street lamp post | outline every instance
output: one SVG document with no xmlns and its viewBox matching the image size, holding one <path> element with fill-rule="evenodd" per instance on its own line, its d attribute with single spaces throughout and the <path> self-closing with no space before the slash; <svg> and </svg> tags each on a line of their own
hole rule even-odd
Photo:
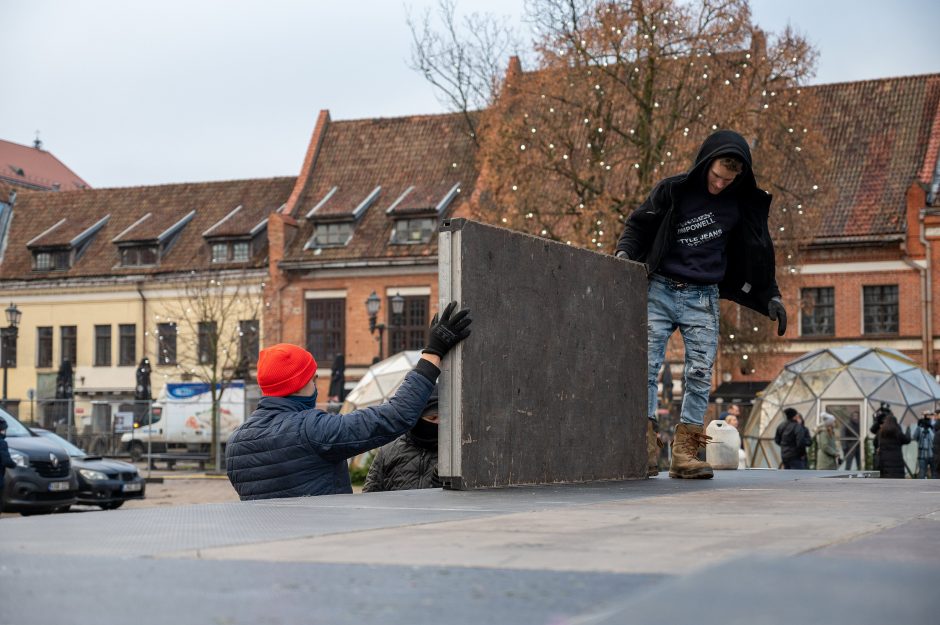
<svg viewBox="0 0 940 625">
<path fill-rule="evenodd" d="M 374 334 L 377 329 L 378 333 L 377 339 L 379 346 L 379 352 L 378 361 L 384 360 L 384 350 L 383 337 L 385 328 L 385 324 L 377 323 L 377 318 L 381 305 L 381 300 L 373 290 L 365 302 L 369 319 L 369 326 L 370 334 Z"/>
<path fill-rule="evenodd" d="M 13 364 L 10 358 L 11 346 L 15 346 L 18 335 L 18 326 L 23 313 L 12 302 L 9 307 L 5 310 L 8 327 L 3 329 L 2 352 L 3 380 L 3 403 L 5 409 L 8 396 L 7 387 L 8 371 L 8 367 Z"/>
<path fill-rule="evenodd" d="M 377 359 L 380 361 L 384 359 L 384 332 L 387 326 L 382 323 L 377 323 L 378 314 L 381 307 L 381 300 L 374 290 L 369 296 L 365 302 L 369 319 L 369 325 L 370 333 L 373 334 L 378 331 L 379 354 Z M 391 326 L 396 326 L 404 308 L 404 298 L 398 293 L 391 298 L 392 317 Z"/>
</svg>

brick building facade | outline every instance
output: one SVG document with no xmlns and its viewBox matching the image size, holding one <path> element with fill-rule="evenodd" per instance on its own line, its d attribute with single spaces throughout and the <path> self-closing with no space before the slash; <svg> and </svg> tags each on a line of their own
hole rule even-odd
<svg viewBox="0 0 940 625">
<path fill-rule="evenodd" d="M 357 380 L 375 359 L 406 349 L 419 349 L 425 345 L 428 324 L 438 308 L 437 229 L 443 219 L 465 210 L 467 199 L 476 181 L 475 146 L 461 115 L 438 115 L 333 122 L 326 110 L 319 115 L 301 171 L 285 208 L 269 218 L 270 278 L 266 291 L 266 344 L 283 341 L 307 346 L 320 365 L 319 393 L 325 399 L 335 356 L 345 355 L 347 380 Z M 381 306 L 374 324 L 385 328 L 372 332 L 365 301 L 375 292 Z M 402 314 L 393 314 L 393 303 L 401 297 Z"/>
</svg>

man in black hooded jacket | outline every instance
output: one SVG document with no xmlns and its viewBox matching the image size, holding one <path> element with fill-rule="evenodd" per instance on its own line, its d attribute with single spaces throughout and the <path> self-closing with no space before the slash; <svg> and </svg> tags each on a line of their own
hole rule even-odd
<svg viewBox="0 0 940 625">
<path fill-rule="evenodd" d="M 711 134 L 700 147 L 691 171 L 660 181 L 643 204 L 630 215 L 617 245 L 616 256 L 646 264 L 650 279 L 648 294 L 648 429 L 649 475 L 657 474 L 652 457 L 658 457 L 658 444 L 654 424 L 657 405 L 657 377 L 669 338 L 678 328 L 685 344 L 684 392 L 680 425 L 676 427 L 670 476 L 678 478 L 713 478 L 712 468 L 696 456 L 708 440 L 703 431 L 704 412 L 707 407 L 719 330 L 719 297 L 729 299 L 778 321 L 778 335 L 784 335 L 787 318 L 776 282 L 774 250 L 768 226 L 771 195 L 757 187 L 749 146 L 740 134 L 726 129 Z"/>
</svg>

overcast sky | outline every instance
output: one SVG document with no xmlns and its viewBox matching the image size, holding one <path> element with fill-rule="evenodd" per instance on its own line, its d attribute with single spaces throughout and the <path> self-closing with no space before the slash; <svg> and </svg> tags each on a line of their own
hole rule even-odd
<svg viewBox="0 0 940 625">
<path fill-rule="evenodd" d="M 94 187 L 118 186 L 297 175 L 319 109 L 329 109 L 334 120 L 444 112 L 431 87 L 409 67 L 410 42 L 405 5 L 398 0 L 25 0 L 0 0 L 0 47 L 4 88 L 0 94 L 0 139 L 31 145 L 37 129 L 46 148 Z M 839 82 L 940 71 L 940 2 L 929 0 L 751 0 L 754 19 L 765 31 L 780 31 L 789 21 L 821 51 L 815 83 Z M 460 0 L 460 9 L 496 13 L 520 24 L 524 0 Z M 435 5 L 435 0 L 410 0 L 414 11 Z"/>
</svg>

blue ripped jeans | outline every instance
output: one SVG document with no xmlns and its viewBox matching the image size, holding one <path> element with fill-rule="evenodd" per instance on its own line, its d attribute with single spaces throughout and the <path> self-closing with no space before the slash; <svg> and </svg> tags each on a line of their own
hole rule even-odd
<svg viewBox="0 0 940 625">
<path fill-rule="evenodd" d="M 717 285 L 704 286 L 680 283 L 653 273 L 650 279 L 648 291 L 648 417 L 655 418 L 658 403 L 657 380 L 669 338 L 678 329 L 682 335 L 685 349 L 684 386 L 681 414 L 681 423 L 701 426 L 711 390 L 712 371 L 717 351 L 719 324 L 719 298 Z"/>
</svg>

